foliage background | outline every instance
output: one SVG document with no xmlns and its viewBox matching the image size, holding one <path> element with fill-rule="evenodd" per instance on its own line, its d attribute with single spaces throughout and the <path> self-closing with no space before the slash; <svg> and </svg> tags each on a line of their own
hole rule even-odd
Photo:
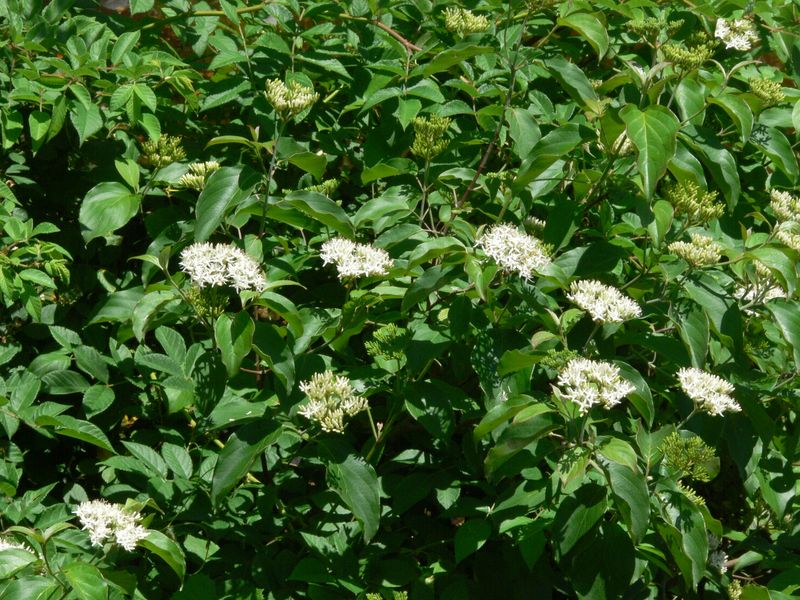
<svg viewBox="0 0 800 600">
<path fill-rule="evenodd" d="M 1 0 L 0 114 L 2 347 L 0 502 L 5 537 L 29 548 L 0 550 L 0 598 L 331 598 L 407 592 L 410 598 L 481 598 L 502 597 L 671 598 L 789 598 L 800 586 L 797 490 L 800 312 L 796 299 L 797 251 L 779 239 L 769 190 L 795 190 L 798 178 L 798 2 L 472 2 L 465 6 L 488 19 L 486 30 L 463 34 L 445 27 L 445 3 L 426 0 L 240 3 L 136 0 L 107 8 L 88 0 Z M 206 327 L 177 258 L 184 246 L 203 240 L 234 243 L 261 261 L 270 285 L 261 295 L 226 291 L 224 313 Z M 568 350 L 616 363 L 637 390 L 616 409 L 593 411 L 578 433 L 579 418 L 554 398 L 551 388 Z M 298 384 L 326 368 L 347 376 L 371 404 L 339 434 L 322 432 L 297 412 L 304 400 Z M 152 532 L 136 551 L 92 547 L 72 513 L 79 502 L 100 497 L 140 507 Z M 485 227 L 499 221 L 527 228 L 553 247 L 553 264 L 531 281 L 502 271 L 475 245 Z M 571 281 L 593 278 L 621 288 L 643 307 L 643 318 L 600 328 L 565 298 Z M 395 264 L 387 276 L 341 282 L 319 259 L 320 244 L 338 235 L 387 249 Z M 676 384 L 676 371 L 691 365 L 732 381 L 743 412 L 716 417 L 697 413 Z M 311 85 L 320 97 L 310 109 L 283 123 L 265 97 L 265 83 L 274 78 Z M 665 438 L 676 428 L 714 448 L 697 481 L 664 461 Z M 668 190 L 677 183 L 715 192 L 726 207 L 721 217 L 702 223 L 676 211 Z M 411 153 L 415 116 L 450 117 L 446 149 L 428 162 Z M 725 248 L 720 264 L 692 268 L 666 246 L 702 230 Z M 713 39 L 717 18 L 749 18 L 758 37 L 750 50 L 727 49 Z M 153 165 L 142 157 L 145 143 L 180 135 L 186 156 Z M 199 193 L 178 183 L 191 163 L 214 159 L 222 164 Z M 754 80 L 777 82 L 781 94 L 758 95 Z M 727 573 L 708 564 L 714 550 L 727 554 Z"/>
</svg>

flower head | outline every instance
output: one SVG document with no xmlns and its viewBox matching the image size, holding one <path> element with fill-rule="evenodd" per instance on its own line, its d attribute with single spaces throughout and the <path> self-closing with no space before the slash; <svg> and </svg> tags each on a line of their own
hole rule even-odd
<svg viewBox="0 0 800 600">
<path fill-rule="evenodd" d="M 257 261 L 236 246 L 223 244 L 195 243 L 184 249 L 181 254 L 181 265 L 184 270 L 198 287 L 230 285 L 238 292 L 245 290 L 262 291 L 266 285 L 266 279 Z"/>
<path fill-rule="evenodd" d="M 366 409 L 368 404 L 366 398 L 356 395 L 353 390 L 349 379 L 344 376 L 336 376 L 330 369 L 322 373 L 315 373 L 309 381 L 300 382 L 300 390 L 307 395 L 308 402 L 297 411 L 307 418 L 318 423 L 324 431 L 335 432 L 344 432 L 344 416 L 352 416 Z"/>
<path fill-rule="evenodd" d="M 667 199 L 673 206 L 677 214 L 687 214 L 689 222 L 703 223 L 719 217 L 724 213 L 724 206 L 717 201 L 717 191 L 707 192 L 701 189 L 699 185 L 689 181 L 685 181 L 674 185 L 668 188 L 666 194 Z"/>
<path fill-rule="evenodd" d="M 736 412 L 740 411 L 742 407 L 729 395 L 735 390 L 733 385 L 717 376 L 696 368 L 681 368 L 677 375 L 682 389 L 696 404 L 700 409 L 712 415 L 720 415 L 727 411 Z"/>
<path fill-rule="evenodd" d="M 193 189 L 197 191 L 202 191 L 208 178 L 212 173 L 220 168 L 218 161 L 206 161 L 208 162 L 194 163 L 189 166 L 189 172 L 185 174 L 179 179 L 178 184 L 184 188 Z"/>
<path fill-rule="evenodd" d="M 674 242 L 668 245 L 669 251 L 683 259 L 693 266 L 703 266 L 713 264 L 720 260 L 722 249 L 721 245 L 709 237 L 695 233 L 690 233 L 691 242 Z"/>
<path fill-rule="evenodd" d="M 336 265 L 339 278 L 369 276 L 386 275 L 393 264 L 392 259 L 386 251 L 366 244 L 360 244 L 344 238 L 333 238 L 322 245 L 320 255 L 325 265 L 330 264 Z"/>
<path fill-rule="evenodd" d="M 786 98 L 780 82 L 771 80 L 766 78 L 756 78 L 749 81 L 751 92 L 763 101 L 765 106 L 772 106 L 784 102 Z"/>
<path fill-rule="evenodd" d="M 791 221 L 800 222 L 800 198 L 786 191 L 773 189 L 770 192 L 770 206 L 775 214 L 778 221 L 781 222 Z"/>
<path fill-rule="evenodd" d="M 489 21 L 484 15 L 476 15 L 467 9 L 456 7 L 447 7 L 444 12 L 445 26 L 447 30 L 455 33 L 459 36 L 463 36 L 472 33 L 479 33 L 485 31 L 489 26 Z"/>
<path fill-rule="evenodd" d="M 535 237 L 525 234 L 510 224 L 499 224 L 492 227 L 478 240 L 477 245 L 504 270 L 508 272 L 515 272 L 525 279 L 529 279 L 551 262 L 548 246 Z"/>
<path fill-rule="evenodd" d="M 741 51 L 746 51 L 751 49 L 753 43 L 758 41 L 759 38 L 754 29 L 751 21 L 744 19 L 736 19 L 731 21 L 720 18 L 716 20 L 715 37 L 721 40 L 725 45 L 727 49 L 733 49 Z"/>
<path fill-rule="evenodd" d="M 83 529 L 89 531 L 92 545 L 101 546 L 108 541 L 112 540 L 128 551 L 132 551 L 140 540 L 147 536 L 148 530 L 140 525 L 141 515 L 136 511 L 127 510 L 124 506 L 110 503 L 104 500 L 83 501 L 75 511 L 81 523 Z"/>
<path fill-rule="evenodd" d="M 162 168 L 185 158 L 186 154 L 182 146 L 182 138 L 179 136 L 174 136 L 163 134 L 156 140 L 148 140 L 142 144 L 142 153 L 141 162 L 147 166 L 158 168 Z"/>
<path fill-rule="evenodd" d="M 641 309 L 637 303 L 614 287 L 603 284 L 595 280 L 580 280 L 572 282 L 567 298 L 589 313 L 594 321 L 598 323 L 617 323 L 639 317 L 641 313 Z"/>
<path fill-rule="evenodd" d="M 785 245 L 796 252 L 800 252 L 800 232 L 797 231 L 800 228 L 800 224 L 793 222 L 785 222 L 778 230 L 776 234 L 777 239 Z"/>
<path fill-rule="evenodd" d="M 428 117 L 417 117 L 413 119 L 412 123 L 415 133 L 415 137 L 410 151 L 415 155 L 427 160 L 431 160 L 443 152 L 447 147 L 449 142 L 444 136 L 452 121 L 449 118 L 432 115 Z"/>
<path fill-rule="evenodd" d="M 305 86 L 296 81 L 291 81 L 287 84 L 277 79 L 273 79 L 266 82 L 266 98 L 276 111 L 280 115 L 284 118 L 290 118 L 299 114 L 310 107 L 318 100 L 319 96 L 311 87 Z"/>
<path fill-rule="evenodd" d="M 584 358 L 575 358 L 568 362 L 559 375 L 557 388 L 561 397 L 577 404 L 581 414 L 586 414 L 594 405 L 601 405 L 607 408 L 612 407 L 620 403 L 622 399 L 635 390 L 634 386 L 629 382 L 621 378 L 619 368 L 611 363 L 603 361 L 596 361 Z"/>
</svg>

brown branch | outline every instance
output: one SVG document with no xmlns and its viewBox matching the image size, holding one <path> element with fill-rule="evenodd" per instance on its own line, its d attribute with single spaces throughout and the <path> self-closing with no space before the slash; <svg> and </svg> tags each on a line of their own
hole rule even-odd
<svg viewBox="0 0 800 600">
<path fill-rule="evenodd" d="M 409 54 L 422 51 L 422 49 L 411 42 L 389 26 L 376 19 L 370 22 L 391 35 L 405 46 Z"/>
</svg>

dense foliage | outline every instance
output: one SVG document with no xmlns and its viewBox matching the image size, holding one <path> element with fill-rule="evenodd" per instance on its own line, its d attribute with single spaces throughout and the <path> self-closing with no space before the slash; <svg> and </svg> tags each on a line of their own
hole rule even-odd
<svg viewBox="0 0 800 600">
<path fill-rule="evenodd" d="M 798 371 L 800 364 L 798 133 L 800 129 L 800 5 L 791 1 L 472 1 L 463 9 L 443 0 L 279 0 L 249 5 L 240 0 L 0 0 L 0 292 L 5 309 L 0 325 L 0 599 L 489 598 L 789 598 L 800 590 Z"/>
</svg>

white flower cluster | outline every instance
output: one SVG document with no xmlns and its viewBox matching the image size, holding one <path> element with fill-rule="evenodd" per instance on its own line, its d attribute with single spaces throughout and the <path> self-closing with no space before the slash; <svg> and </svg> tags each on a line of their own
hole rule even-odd
<svg viewBox="0 0 800 600">
<path fill-rule="evenodd" d="M 786 191 L 772 189 L 770 192 L 770 205 L 779 222 L 793 221 L 800 222 L 800 198 L 797 197 Z"/>
<path fill-rule="evenodd" d="M 386 275 L 394 263 L 386 251 L 367 244 L 360 244 L 344 238 L 334 238 L 323 243 L 320 253 L 324 265 L 332 264 L 336 265 L 338 275 L 340 280 L 349 277 L 374 276 Z"/>
<path fill-rule="evenodd" d="M 529 279 L 551 262 L 547 246 L 540 240 L 524 233 L 511 224 L 500 224 L 492 227 L 478 240 L 477 245 L 504 270 L 508 272 L 515 272 L 525 279 Z"/>
<path fill-rule="evenodd" d="M 292 81 L 287 85 L 282 81 L 277 79 L 273 79 L 266 82 L 266 95 L 267 99 L 277 112 L 287 117 L 292 117 L 302 112 L 313 105 L 320 96 L 311 87 L 305 86 L 296 81 Z"/>
<path fill-rule="evenodd" d="M 75 511 L 84 530 L 88 530 L 92 544 L 96 546 L 101 546 L 111 539 L 128 551 L 134 550 L 138 542 L 148 535 L 148 530 L 140 525 L 141 516 L 138 512 L 126 510 L 124 506 L 110 503 L 104 500 L 83 501 Z"/>
<path fill-rule="evenodd" d="M 800 253 L 800 233 L 798 233 L 798 229 L 800 229 L 800 224 L 793 222 L 785 222 L 779 229 L 776 234 L 777 239 L 785 245 L 795 251 Z"/>
<path fill-rule="evenodd" d="M 709 550 L 708 561 L 709 566 L 723 575 L 727 570 L 727 566 L 728 556 L 724 551 L 720 549 L 721 539 L 710 533 L 707 533 Z"/>
<path fill-rule="evenodd" d="M 669 244 L 668 248 L 670 252 L 680 257 L 693 266 L 703 266 L 713 264 L 719 261 L 723 249 L 721 245 L 709 237 L 695 233 L 690 233 L 691 242 L 684 242 L 680 241 Z"/>
<path fill-rule="evenodd" d="M 752 315 L 757 313 L 748 307 L 756 304 L 764 303 L 775 298 L 784 298 L 788 297 L 787 291 L 777 282 L 769 268 L 759 261 L 754 261 L 755 273 L 755 278 L 752 284 L 738 286 L 734 291 L 734 296 L 748 305 L 743 312 Z"/>
<path fill-rule="evenodd" d="M 230 285 L 238 292 L 245 290 L 261 291 L 265 288 L 267 281 L 257 261 L 236 246 L 227 244 L 195 243 L 184 249 L 181 254 L 181 267 L 198 287 Z"/>
<path fill-rule="evenodd" d="M 580 280 L 572 282 L 567 298 L 589 313 L 594 321 L 598 323 L 617 323 L 641 316 L 641 309 L 637 303 L 614 287 L 605 285 L 595 280 Z"/>
<path fill-rule="evenodd" d="M 677 375 L 682 389 L 697 405 L 700 409 L 712 415 L 720 415 L 727 411 L 736 412 L 740 411 L 741 407 L 730 395 L 734 390 L 734 386 L 720 377 L 696 368 L 681 368 Z"/>
<path fill-rule="evenodd" d="M 0 551 L 4 550 L 13 549 L 23 550 L 28 552 L 32 552 L 31 548 L 23 544 L 4 537 L 0 537 Z"/>
<path fill-rule="evenodd" d="M 324 431 L 333 432 L 344 432 L 344 416 L 352 416 L 366 409 L 368 404 L 366 398 L 354 394 L 350 380 L 344 376 L 337 376 L 331 371 L 327 370 L 322 373 L 315 373 L 309 381 L 301 382 L 300 388 L 308 398 L 308 402 L 297 412 L 307 418 L 318 423 Z"/>
<path fill-rule="evenodd" d="M 595 361 L 584 358 L 574 358 L 568 362 L 559 374 L 558 383 L 558 391 L 561 397 L 577 404 L 582 415 L 587 413 L 592 407 L 599 404 L 607 408 L 612 407 L 620 403 L 622 399 L 635 390 L 634 386 L 629 382 L 621 378 L 619 368 L 611 363 L 603 361 Z"/>
<path fill-rule="evenodd" d="M 755 31 L 751 22 L 746 19 L 737 19 L 730 21 L 720 18 L 716 20 L 715 37 L 721 40 L 725 45 L 727 49 L 735 49 L 741 51 L 747 51 L 751 49 L 753 43 L 758 41 L 758 36 Z"/>
</svg>

